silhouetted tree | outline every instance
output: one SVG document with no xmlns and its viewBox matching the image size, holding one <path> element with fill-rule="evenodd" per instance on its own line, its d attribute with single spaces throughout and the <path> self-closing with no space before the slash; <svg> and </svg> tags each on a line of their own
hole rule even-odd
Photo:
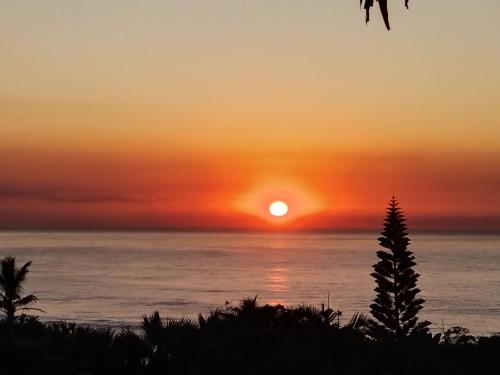
<svg viewBox="0 0 500 375">
<path fill-rule="evenodd" d="M 387 29 L 390 30 L 389 18 L 388 11 L 387 0 L 376 0 L 379 3 L 380 10 L 384 20 Z M 366 14 L 366 22 L 368 23 L 370 19 L 370 8 L 374 6 L 374 0 L 360 0 L 360 5 L 363 6 L 363 1 L 364 1 L 364 7 Z M 405 0 L 405 5 L 407 9 L 408 7 L 409 0 Z"/>
<path fill-rule="evenodd" d="M 15 313 L 20 310 L 34 310 L 41 311 L 43 310 L 26 307 L 38 301 L 36 296 L 32 294 L 22 297 L 21 296 L 23 289 L 22 285 L 25 280 L 28 273 L 28 269 L 32 262 L 25 263 L 20 269 L 16 268 L 15 257 L 6 256 L 1 262 L 0 279 L 0 311 L 3 311 L 7 316 L 7 320 L 11 322 L 15 321 Z"/>
<path fill-rule="evenodd" d="M 370 332 L 373 337 L 380 340 L 397 340 L 405 336 L 421 333 L 427 333 L 430 322 L 425 321 L 418 323 L 417 313 L 423 308 L 424 299 L 415 297 L 420 291 L 416 286 L 419 275 L 412 268 L 416 265 L 412 251 L 407 249 L 410 241 L 407 235 L 406 220 L 394 196 L 389 204 L 384 225 L 384 230 L 378 239 L 380 246 L 390 251 L 378 250 L 377 255 L 380 260 L 373 266 L 374 271 L 371 275 L 375 278 L 377 295 L 370 307 L 372 316 L 377 320 L 370 320 Z"/>
</svg>

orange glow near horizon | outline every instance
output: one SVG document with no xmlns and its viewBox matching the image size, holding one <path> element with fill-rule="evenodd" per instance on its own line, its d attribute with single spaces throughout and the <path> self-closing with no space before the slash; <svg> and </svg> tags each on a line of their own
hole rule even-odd
<svg viewBox="0 0 500 375">
<path fill-rule="evenodd" d="M 117 156 L 91 153 L 5 152 L 0 150 L 0 227 L 7 229 L 66 229 L 113 229 L 126 228 L 291 230 L 378 228 L 388 199 L 393 194 L 397 196 L 409 218 L 418 228 L 474 230 L 493 230 L 498 227 L 498 175 L 500 158 L 495 154 L 473 155 L 455 155 L 349 154 L 285 154 L 270 161 L 266 155 L 192 155 L 188 157 L 165 155 Z M 269 212 L 269 205 L 278 200 L 284 201 L 290 208 L 285 217 L 274 217 Z"/>
<path fill-rule="evenodd" d="M 287 180 L 283 179 L 279 180 L 270 180 L 255 185 L 246 192 L 240 195 L 234 203 L 233 206 L 236 211 L 255 217 L 272 225 L 281 225 L 290 223 L 300 218 L 319 213 L 325 208 L 318 193 L 314 194 L 312 189 L 305 186 L 295 181 Z M 283 213 L 283 207 L 278 207 L 277 214 L 270 213 L 271 206 L 277 203 L 281 206 L 278 202 L 285 202 L 287 211 Z"/>
</svg>

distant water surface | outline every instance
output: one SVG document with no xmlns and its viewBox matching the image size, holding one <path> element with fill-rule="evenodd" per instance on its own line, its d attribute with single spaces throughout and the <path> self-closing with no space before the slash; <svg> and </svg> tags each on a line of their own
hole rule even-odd
<svg viewBox="0 0 500 375">
<path fill-rule="evenodd" d="M 47 312 L 41 315 L 43 320 L 65 320 L 118 326 L 138 324 L 143 315 L 158 310 L 165 316 L 195 316 L 228 302 L 235 304 L 242 298 L 257 296 L 260 303 L 293 305 L 304 304 L 327 304 L 342 311 L 345 321 L 355 312 L 367 313 L 374 294 L 374 281 L 369 275 L 376 260 L 377 234 L 247 234 L 219 233 L 21 232 L 0 232 L 0 256 L 13 255 L 20 262 L 33 261 L 26 288 L 26 292 L 35 293 L 40 299 L 39 307 Z M 427 300 L 422 316 L 439 326 L 462 325 L 477 334 L 500 332 L 500 235 L 412 235 L 412 249 L 415 253 L 423 297 Z"/>
</svg>

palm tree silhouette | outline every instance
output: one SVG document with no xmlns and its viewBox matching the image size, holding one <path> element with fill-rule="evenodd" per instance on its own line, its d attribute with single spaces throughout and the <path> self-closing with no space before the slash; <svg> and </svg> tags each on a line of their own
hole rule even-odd
<svg viewBox="0 0 500 375">
<path fill-rule="evenodd" d="M 0 311 L 5 313 L 9 322 L 14 322 L 16 312 L 22 310 L 32 310 L 43 311 L 39 309 L 26 307 L 37 302 L 38 298 L 32 294 L 22 297 L 21 296 L 23 289 L 22 285 L 29 271 L 28 269 L 32 262 L 25 263 L 20 269 L 16 268 L 16 264 L 15 257 L 7 256 L 1 261 L 0 278 Z"/>
</svg>

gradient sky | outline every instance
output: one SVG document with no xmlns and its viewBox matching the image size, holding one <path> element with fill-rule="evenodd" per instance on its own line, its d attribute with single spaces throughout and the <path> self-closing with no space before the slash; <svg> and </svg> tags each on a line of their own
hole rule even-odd
<svg viewBox="0 0 500 375">
<path fill-rule="evenodd" d="M 417 229 L 500 230 L 500 33 L 498 0 L 464 1 L 413 0 L 408 11 L 400 0 L 390 0 L 391 32 L 387 32 L 376 10 L 367 27 L 358 0 L 276 0 L 62 1 L 2 1 L 0 20 L 0 228 L 90 228 L 351 229 L 380 227 L 388 199 L 394 194 L 399 198 L 410 220 L 410 226 Z M 265 209 L 274 198 L 290 202 L 290 216 L 281 222 L 271 219 Z"/>
</svg>

